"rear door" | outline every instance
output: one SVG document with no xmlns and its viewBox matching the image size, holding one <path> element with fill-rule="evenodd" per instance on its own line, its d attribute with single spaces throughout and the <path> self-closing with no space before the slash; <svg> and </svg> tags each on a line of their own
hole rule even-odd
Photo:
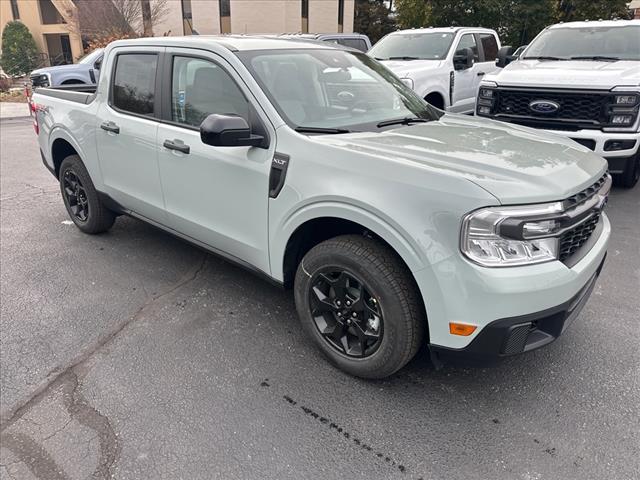
<svg viewBox="0 0 640 480">
<path fill-rule="evenodd" d="M 268 180 L 275 147 L 275 132 L 239 76 L 225 60 L 210 52 L 191 49 L 168 48 L 164 67 L 163 122 L 158 129 L 159 169 L 166 203 L 168 226 L 206 245 L 260 269 L 269 273 L 268 252 Z M 204 144 L 200 138 L 199 126 L 208 114 L 240 114 L 254 128 L 267 128 L 266 134 L 271 138 L 269 149 L 253 147 L 216 147 Z M 180 149 L 165 146 L 166 142 L 179 145 Z M 263 133 L 254 129 L 254 133 Z"/>
<path fill-rule="evenodd" d="M 158 169 L 156 142 L 160 105 L 157 93 L 159 92 L 159 68 L 164 48 L 159 47 L 127 47 L 114 50 L 105 67 L 110 74 L 108 90 L 108 98 L 101 102 L 97 115 L 96 138 L 100 167 L 104 182 L 106 193 L 125 207 L 139 214 L 159 222 L 164 220 L 164 204 Z"/>
<path fill-rule="evenodd" d="M 500 46 L 498 38 L 492 33 L 476 33 L 476 41 L 479 46 L 480 53 L 480 57 L 476 74 L 475 90 L 474 99 L 477 92 L 477 90 L 481 81 L 484 76 L 492 73 L 498 69 L 495 63 Z"/>
</svg>

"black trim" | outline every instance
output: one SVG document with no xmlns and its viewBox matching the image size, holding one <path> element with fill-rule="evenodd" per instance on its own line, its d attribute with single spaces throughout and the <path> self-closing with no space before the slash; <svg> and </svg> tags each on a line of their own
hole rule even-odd
<svg viewBox="0 0 640 480">
<path fill-rule="evenodd" d="M 58 177 L 54 168 L 53 168 L 47 163 L 46 158 L 42 149 L 40 149 L 40 153 L 42 161 L 42 162 L 48 171 L 57 179 L 58 179 Z"/>
<path fill-rule="evenodd" d="M 631 162 L 636 161 L 636 160 L 640 154 L 640 150 L 634 154 L 629 156 L 624 156 L 610 157 L 604 156 L 604 158 L 608 163 L 609 167 L 609 171 L 611 174 L 618 175 L 622 174 L 631 166 Z"/>
<path fill-rule="evenodd" d="M 34 93 L 41 95 L 73 102 L 86 105 L 90 104 L 96 97 L 95 91 L 96 87 L 95 85 L 67 85 L 63 87 L 39 87 L 34 90 Z"/>
<path fill-rule="evenodd" d="M 277 198 L 284 185 L 290 158 L 288 155 L 277 152 L 275 152 L 272 162 L 269 178 L 269 198 Z"/>
<path fill-rule="evenodd" d="M 557 339 L 579 314 L 582 308 L 586 303 L 596 283 L 598 277 L 603 267 L 606 257 L 606 252 L 596 271 L 575 296 L 562 304 L 537 312 L 520 316 L 505 318 L 494 321 L 485 326 L 471 342 L 466 347 L 459 349 L 450 348 L 433 344 L 429 344 L 431 355 L 435 362 L 471 364 L 481 364 L 492 363 L 503 358 L 537 349 L 550 343 Z"/>
</svg>

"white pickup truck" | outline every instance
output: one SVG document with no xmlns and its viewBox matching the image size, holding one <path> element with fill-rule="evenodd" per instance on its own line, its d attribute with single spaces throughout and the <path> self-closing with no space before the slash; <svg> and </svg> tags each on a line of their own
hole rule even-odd
<svg viewBox="0 0 640 480">
<path fill-rule="evenodd" d="M 448 27 L 446 28 L 428 28 L 404 30 L 391 33 L 381 39 L 368 53 L 381 62 L 430 104 L 444 110 L 457 113 L 473 113 L 479 84 L 484 75 L 499 70 L 495 63 L 500 47 L 500 41 L 496 32 L 486 28 Z"/>
<path fill-rule="evenodd" d="M 608 160 L 610 171 L 622 186 L 633 187 L 640 177 L 640 24 L 640 20 L 576 22 L 553 25 L 542 31 L 520 55 L 518 60 L 510 62 L 510 47 L 504 47 L 499 54 L 498 64 L 505 67 L 496 73 L 485 77 L 478 92 L 477 115 L 545 130 L 574 140 Z"/>
<path fill-rule="evenodd" d="M 377 61 L 363 53 L 326 43 L 242 36 L 149 38 L 115 42 L 107 47 L 97 89 L 40 88 L 34 94 L 36 128 L 43 161 L 60 182 L 62 198 L 71 219 L 82 232 L 96 234 L 110 229 L 119 213 L 133 216 L 225 257 L 293 290 L 302 328 L 334 365 L 354 375 L 373 379 L 388 376 L 407 363 L 425 342 L 434 357 L 499 358 L 530 351 L 551 343 L 575 319 L 593 289 L 605 257 L 611 227 L 604 210 L 611 182 L 604 160 L 576 142 L 513 125 L 444 112 L 429 105 Z"/>
</svg>

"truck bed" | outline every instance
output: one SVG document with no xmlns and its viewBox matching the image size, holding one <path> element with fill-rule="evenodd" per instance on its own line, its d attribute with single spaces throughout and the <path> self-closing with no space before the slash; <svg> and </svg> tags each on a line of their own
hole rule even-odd
<svg viewBox="0 0 640 480">
<path fill-rule="evenodd" d="M 96 84 L 76 84 L 72 85 L 68 85 L 55 87 L 40 87 L 35 89 L 34 92 L 40 95 L 52 97 L 86 105 L 92 102 L 96 95 L 95 93 L 97 88 Z"/>
</svg>

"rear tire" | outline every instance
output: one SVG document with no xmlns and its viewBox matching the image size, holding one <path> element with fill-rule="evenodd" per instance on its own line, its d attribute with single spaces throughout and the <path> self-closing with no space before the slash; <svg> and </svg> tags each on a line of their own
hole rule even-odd
<svg viewBox="0 0 640 480">
<path fill-rule="evenodd" d="M 294 286 L 296 307 L 304 329 L 317 346 L 336 367 L 352 375 L 364 378 L 377 379 L 390 376 L 411 360 L 418 350 L 425 336 L 426 318 L 417 287 L 410 273 L 396 253 L 387 246 L 373 239 L 356 235 L 344 235 L 327 240 L 312 248 L 303 258 L 297 269 Z"/>
<path fill-rule="evenodd" d="M 618 184 L 625 188 L 631 188 L 635 186 L 640 178 L 640 151 L 631 159 L 630 159 L 623 173 L 617 176 Z"/>
<path fill-rule="evenodd" d="M 67 212 L 74 223 L 83 233 L 94 234 L 101 233 L 110 229 L 115 220 L 115 214 L 103 205 L 86 168 L 78 155 L 72 155 L 65 158 L 60 166 L 59 177 L 61 192 Z"/>
</svg>

